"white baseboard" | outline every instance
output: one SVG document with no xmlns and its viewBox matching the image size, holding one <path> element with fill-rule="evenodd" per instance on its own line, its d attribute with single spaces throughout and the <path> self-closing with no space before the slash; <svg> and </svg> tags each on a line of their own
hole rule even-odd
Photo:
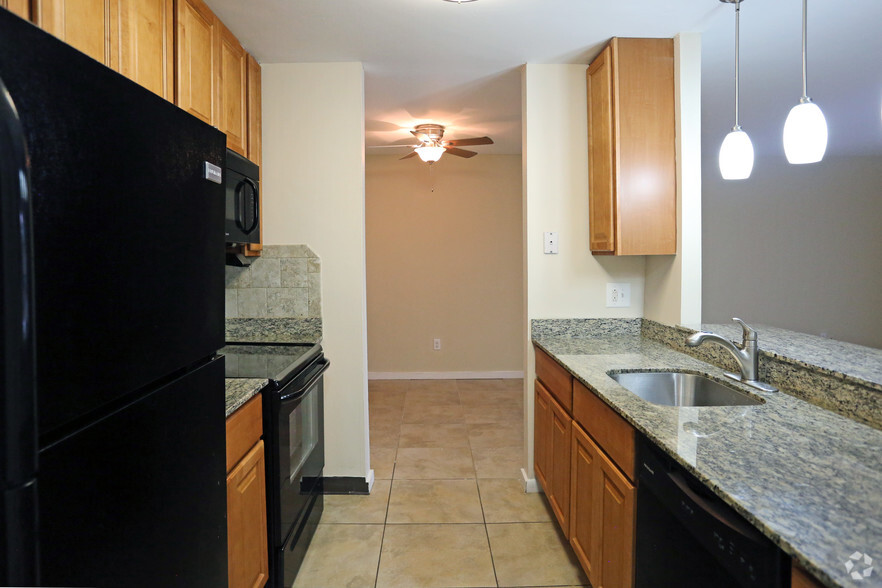
<svg viewBox="0 0 882 588">
<path fill-rule="evenodd" d="M 368 492 L 369 494 L 372 490 L 375 480 L 375 476 L 374 469 L 370 469 L 367 476 L 366 477 L 366 482 L 368 486 Z"/>
<path fill-rule="evenodd" d="M 524 487 L 525 493 L 538 493 L 543 492 L 535 477 L 529 477 L 525 469 L 521 467 L 522 480 Z"/>
<path fill-rule="evenodd" d="M 413 379 L 413 380 L 432 379 L 523 379 L 524 375 L 524 371 L 457 371 L 453 372 L 368 372 L 368 380 L 390 380 Z"/>
</svg>

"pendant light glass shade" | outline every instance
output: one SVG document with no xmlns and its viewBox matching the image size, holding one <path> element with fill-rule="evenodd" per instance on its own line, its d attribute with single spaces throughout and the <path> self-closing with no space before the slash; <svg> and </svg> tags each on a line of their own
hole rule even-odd
<svg viewBox="0 0 882 588">
<path fill-rule="evenodd" d="M 820 108 L 810 100 L 794 106 L 791 110 L 785 122 L 783 138 L 785 153 L 789 163 L 794 164 L 803 164 L 819 162 L 824 156 L 827 144 L 828 134 L 826 120 Z"/>
<path fill-rule="evenodd" d="M 739 123 L 740 77 L 740 62 L 739 58 L 740 50 L 739 40 L 740 32 L 740 0 L 720 0 L 722 2 L 735 4 L 735 124 L 731 132 L 726 135 L 719 152 L 719 166 L 722 177 L 726 180 L 740 180 L 750 178 L 754 161 L 754 152 L 752 143 L 747 133 L 743 131 Z"/>
<path fill-rule="evenodd" d="M 725 138 L 719 151 L 719 165 L 723 179 L 730 180 L 748 179 L 751 173 L 754 161 L 754 152 L 752 143 L 746 132 L 737 128 L 730 132 Z"/>
<path fill-rule="evenodd" d="M 786 120 L 784 129 L 783 138 L 785 153 L 789 163 L 794 164 L 802 164 L 813 163 L 821 161 L 826 150 L 828 134 L 826 120 L 820 108 L 812 102 L 807 93 L 807 0 L 803 0 L 802 23 L 802 57 L 803 91 L 798 105 L 792 108 Z"/>
<path fill-rule="evenodd" d="M 432 163 L 439 160 L 445 151 L 445 147 L 435 146 L 422 146 L 415 149 L 416 152 L 422 161 Z"/>
</svg>

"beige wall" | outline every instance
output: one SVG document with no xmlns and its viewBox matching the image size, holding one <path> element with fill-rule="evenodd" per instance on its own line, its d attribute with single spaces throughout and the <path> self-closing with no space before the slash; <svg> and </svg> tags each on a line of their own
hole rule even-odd
<svg viewBox="0 0 882 588">
<path fill-rule="evenodd" d="M 521 155 L 481 155 L 468 159 L 446 156 L 431 166 L 415 158 L 399 162 L 400 155 L 371 155 L 366 158 L 366 213 L 368 360 L 371 377 L 518 377 L 523 369 Z M 433 338 L 441 338 L 441 351 L 433 351 Z"/>
<path fill-rule="evenodd" d="M 612 257 L 594 256 L 589 252 L 586 65 L 550 65 L 528 64 L 523 69 L 524 224 L 526 248 L 524 261 L 527 284 L 526 323 L 522 337 L 526 343 L 525 412 L 525 471 L 530 487 L 535 485 L 533 470 L 533 397 L 534 359 L 529 330 L 529 319 L 541 318 L 642 317 L 645 257 Z M 628 308 L 606 308 L 605 303 L 606 282 L 631 283 L 632 306 Z M 559 255 L 543 254 L 543 235 L 545 231 L 559 231 Z"/>
<path fill-rule="evenodd" d="M 364 108 L 363 71 L 361 63 L 331 63 L 327 64 L 264 64 L 262 70 L 263 154 L 263 235 L 265 244 L 307 243 L 322 260 L 322 286 L 323 345 L 332 365 L 325 378 L 326 476 L 368 477 L 367 374 L 365 290 L 364 211 Z"/>
<path fill-rule="evenodd" d="M 646 256 L 644 312 L 645 317 L 665 324 L 695 326 L 701 323 L 702 304 L 701 271 L 702 251 L 701 240 L 701 38 L 698 33 L 684 33 L 675 37 L 675 70 L 677 177 L 677 256 Z"/>
</svg>

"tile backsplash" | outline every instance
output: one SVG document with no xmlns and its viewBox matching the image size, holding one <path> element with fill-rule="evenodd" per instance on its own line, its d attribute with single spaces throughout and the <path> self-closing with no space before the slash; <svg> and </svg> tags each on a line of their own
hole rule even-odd
<svg viewBox="0 0 882 588">
<path fill-rule="evenodd" d="M 306 245 L 268 245 L 263 247 L 262 255 L 254 260 L 249 267 L 226 266 L 225 285 L 225 318 L 321 318 L 321 259 Z"/>
</svg>

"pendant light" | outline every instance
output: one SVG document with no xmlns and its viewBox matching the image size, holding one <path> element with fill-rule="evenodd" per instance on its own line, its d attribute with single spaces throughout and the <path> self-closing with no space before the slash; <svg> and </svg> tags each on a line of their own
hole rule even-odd
<svg viewBox="0 0 882 588">
<path fill-rule="evenodd" d="M 740 125 L 739 116 L 740 77 L 739 42 L 740 0 L 719 0 L 723 3 L 735 3 L 735 125 L 725 138 L 721 146 L 719 154 L 719 164 L 722 177 L 727 180 L 745 179 L 750 176 L 754 161 L 754 151 L 750 138 Z"/>
<path fill-rule="evenodd" d="M 802 25 L 802 66 L 803 86 L 802 95 L 798 104 L 792 108 L 785 122 L 783 137 L 785 153 L 788 160 L 791 164 L 815 163 L 822 160 L 826 149 L 828 135 L 826 121 L 821 109 L 807 96 L 807 65 L 806 48 L 807 26 L 807 0 L 803 0 Z"/>
</svg>

